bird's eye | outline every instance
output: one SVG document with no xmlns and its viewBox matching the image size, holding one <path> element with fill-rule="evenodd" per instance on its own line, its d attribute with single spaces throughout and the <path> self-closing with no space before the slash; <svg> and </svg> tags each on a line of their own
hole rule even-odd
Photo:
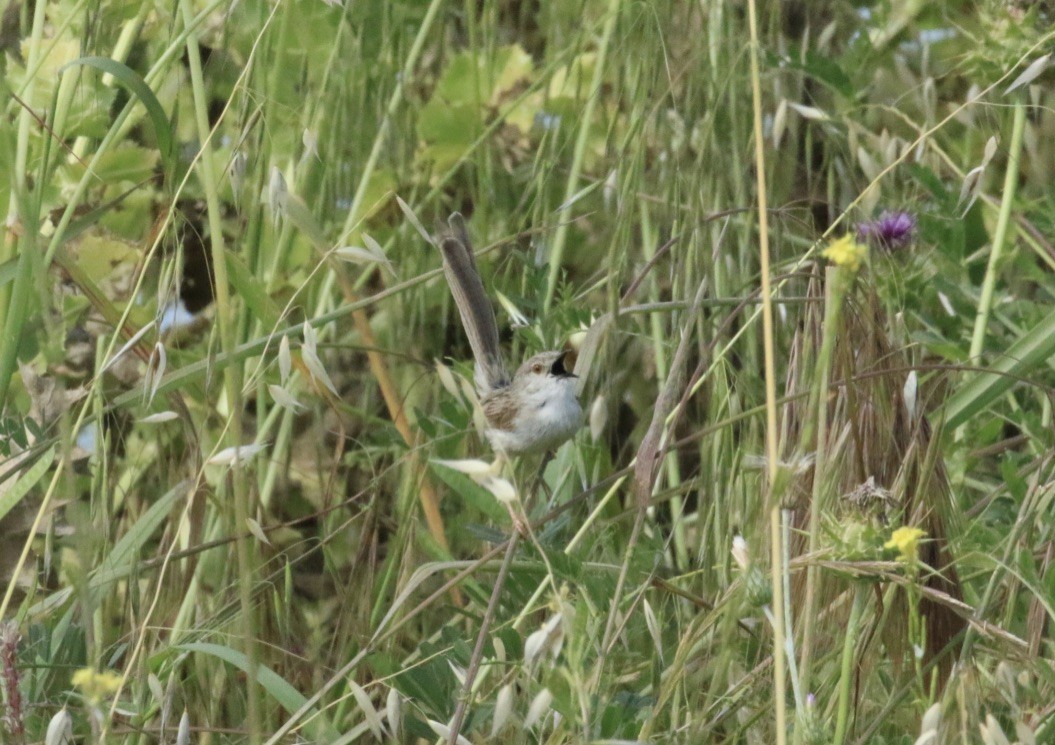
<svg viewBox="0 0 1055 745">
<path fill-rule="evenodd" d="M 539 363 L 535 363 L 532 368 L 532 371 L 536 374 L 541 374 L 543 371 L 543 365 Z"/>
</svg>

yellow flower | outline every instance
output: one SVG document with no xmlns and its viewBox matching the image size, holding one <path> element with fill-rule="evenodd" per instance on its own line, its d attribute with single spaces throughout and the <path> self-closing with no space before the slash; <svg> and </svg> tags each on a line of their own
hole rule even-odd
<svg viewBox="0 0 1055 745">
<path fill-rule="evenodd" d="M 884 545 L 884 549 L 894 549 L 899 552 L 901 560 L 908 562 L 915 562 L 917 558 L 918 541 L 926 535 L 926 531 L 914 527 L 904 526 L 895 530 L 888 541 Z"/>
<path fill-rule="evenodd" d="M 81 668 L 72 675 L 72 684 L 81 690 L 85 697 L 91 702 L 96 704 L 106 697 L 115 694 L 120 688 L 125 678 L 115 671 L 107 670 L 99 672 L 91 668 Z"/>
<path fill-rule="evenodd" d="M 867 247 L 855 241 L 848 233 L 841 238 L 832 241 L 827 248 L 822 251 L 822 255 L 837 266 L 844 267 L 853 272 L 857 272 L 867 255 L 868 251 Z"/>
</svg>

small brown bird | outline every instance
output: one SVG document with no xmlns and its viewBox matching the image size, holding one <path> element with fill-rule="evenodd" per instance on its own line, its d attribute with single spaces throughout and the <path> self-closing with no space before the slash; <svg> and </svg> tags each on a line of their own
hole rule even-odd
<svg viewBox="0 0 1055 745">
<path fill-rule="evenodd" d="M 437 241 L 442 254 L 445 273 L 475 358 L 474 380 L 487 424 L 485 434 L 495 452 L 516 455 L 552 451 L 574 435 L 582 423 L 583 413 L 576 394 L 576 375 L 566 368 L 567 351 L 547 351 L 532 356 L 510 377 L 499 348 L 499 334 L 494 312 L 477 269 L 471 243 L 463 216 L 455 211 L 448 220 L 449 228 Z"/>
</svg>

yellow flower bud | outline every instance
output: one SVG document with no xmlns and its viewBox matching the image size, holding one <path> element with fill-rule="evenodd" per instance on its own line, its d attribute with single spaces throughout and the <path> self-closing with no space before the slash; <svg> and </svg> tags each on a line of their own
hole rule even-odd
<svg viewBox="0 0 1055 745">
<path fill-rule="evenodd" d="M 857 242 L 848 234 L 841 238 L 834 240 L 822 251 L 822 255 L 837 266 L 846 268 L 852 272 L 856 272 L 864 261 L 868 253 L 867 247 Z"/>
</svg>

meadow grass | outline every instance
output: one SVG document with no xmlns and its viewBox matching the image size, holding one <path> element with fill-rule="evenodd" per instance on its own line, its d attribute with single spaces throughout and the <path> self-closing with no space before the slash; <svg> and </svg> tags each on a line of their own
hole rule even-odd
<svg viewBox="0 0 1055 745">
<path fill-rule="evenodd" d="M 883 743 L 1055 741 L 1049 616 L 1055 611 L 1051 496 L 1055 126 L 1048 61 L 1055 37 L 1050 4 L 1005 2 L 908 4 L 439 0 L 125 2 L 8 3 L 0 33 L 7 103 L 0 130 L 7 222 L 0 250 L 0 679 L 3 743 L 436 743 Z M 545 465 L 526 458 L 488 476 L 470 356 L 430 235 L 455 210 L 466 214 L 511 363 L 567 344 L 575 348 L 587 422 Z M 512 494 L 530 527 L 515 532 L 505 504 Z"/>
</svg>

